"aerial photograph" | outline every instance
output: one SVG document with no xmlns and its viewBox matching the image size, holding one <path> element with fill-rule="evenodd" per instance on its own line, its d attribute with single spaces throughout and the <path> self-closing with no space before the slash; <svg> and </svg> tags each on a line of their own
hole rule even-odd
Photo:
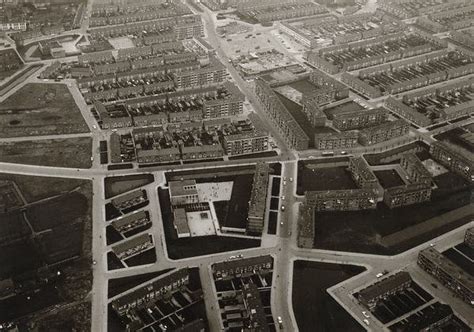
<svg viewBox="0 0 474 332">
<path fill-rule="evenodd" d="M 474 0 L 0 0 L 0 332 L 474 332 Z"/>
</svg>

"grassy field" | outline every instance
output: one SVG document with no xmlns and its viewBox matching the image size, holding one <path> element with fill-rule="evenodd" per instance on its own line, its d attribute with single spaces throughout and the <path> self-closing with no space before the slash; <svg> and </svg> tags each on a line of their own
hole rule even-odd
<svg viewBox="0 0 474 332">
<path fill-rule="evenodd" d="M 345 166 L 320 168 L 312 168 L 305 165 L 305 163 L 300 161 L 298 165 L 297 195 L 303 195 L 305 191 L 333 190 L 350 189 L 356 189 L 357 185 L 353 180 L 350 173 Z"/>
<path fill-rule="evenodd" d="M 61 139 L 57 139 L 33 141 L 5 142 L 0 143 L 0 161 L 3 162 L 49 166 L 67 167 L 74 168 L 90 168 L 92 164 L 91 158 L 92 152 L 92 139 L 88 137 L 79 137 L 81 138 Z"/>
<path fill-rule="evenodd" d="M 0 180 L 10 180 L 16 183 L 21 191 L 27 202 L 31 203 L 48 197 L 57 195 L 68 192 L 78 187 L 85 185 L 89 181 L 64 178 L 29 176 L 1 173 L 0 174 Z"/>
<path fill-rule="evenodd" d="M 146 185 L 154 181 L 154 176 L 151 174 L 140 174 L 136 175 L 132 175 L 116 177 L 109 177 L 105 178 L 104 182 L 105 188 L 105 197 L 109 198 L 132 190 Z"/>
<path fill-rule="evenodd" d="M 326 291 L 330 287 L 358 274 L 366 270 L 362 267 L 349 265 L 343 265 L 303 261 L 296 261 L 294 264 L 293 279 L 293 292 L 292 297 L 293 309 L 298 327 L 301 332 L 309 332 L 313 331 L 324 332 L 342 331 L 351 332 L 365 331 L 365 329 L 352 318 Z"/>
<path fill-rule="evenodd" d="M 90 132 L 77 106 L 66 85 L 60 84 L 51 84 L 31 83 L 26 85 L 5 100 L 0 106 L 0 137 L 18 137 L 27 136 Z"/>
<path fill-rule="evenodd" d="M 325 212 L 318 212 L 315 216 L 316 222 L 315 247 L 321 249 L 362 252 L 377 254 L 392 254 L 397 251 L 396 247 L 392 248 L 383 247 L 379 242 L 380 237 L 389 235 L 447 212 L 461 207 L 470 203 L 470 189 L 468 184 L 458 175 L 451 173 L 446 173 L 433 179 L 439 188 L 433 191 L 431 201 L 419 204 L 392 209 L 388 208 L 385 204 L 379 203 L 376 210 Z M 420 239 L 424 239 L 423 234 L 410 244 L 417 245 Z"/>
</svg>

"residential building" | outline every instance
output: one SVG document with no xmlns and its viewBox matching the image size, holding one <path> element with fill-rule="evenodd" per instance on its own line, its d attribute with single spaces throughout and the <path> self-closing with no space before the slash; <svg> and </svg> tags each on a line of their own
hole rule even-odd
<svg viewBox="0 0 474 332">
<path fill-rule="evenodd" d="M 470 182 L 474 182 L 474 161 L 473 156 L 471 152 L 462 150 L 458 148 L 453 145 L 446 142 L 437 141 L 432 144 L 430 148 L 430 153 L 434 160 L 435 160 L 453 172 L 459 174 Z"/>
<path fill-rule="evenodd" d="M 143 252 L 149 249 L 154 247 L 152 235 L 150 234 L 142 234 L 137 236 L 119 243 L 119 244 L 112 246 L 112 250 L 115 254 L 120 260 L 125 260 L 133 256 Z"/>
<path fill-rule="evenodd" d="M 430 184 L 419 182 L 421 183 L 414 183 L 388 188 L 384 192 L 383 201 L 390 209 L 425 202 L 431 200 L 431 195 L 432 189 Z"/>
<path fill-rule="evenodd" d="M 242 296 L 244 305 L 246 312 L 246 321 L 248 325 L 246 327 L 253 331 L 265 332 L 269 332 L 270 330 L 266 317 L 265 310 L 263 306 L 258 287 L 251 281 L 247 282 L 249 283 L 244 283 L 242 287 Z"/>
<path fill-rule="evenodd" d="M 346 132 L 337 133 L 321 134 L 316 134 L 314 140 L 315 138 L 315 148 L 321 150 L 331 150 L 344 149 L 351 148 L 357 145 L 358 137 L 358 133 L 355 131 L 348 131 Z"/>
<path fill-rule="evenodd" d="M 333 126 L 338 129 L 344 131 L 346 130 L 359 129 L 381 124 L 387 120 L 389 112 L 383 108 L 377 108 L 368 110 L 364 109 L 360 110 L 350 110 L 348 111 L 335 113 L 332 117 L 328 117 L 333 120 L 332 121 Z"/>
<path fill-rule="evenodd" d="M 176 147 L 169 148 L 165 148 L 148 150 L 136 149 L 137 160 L 139 164 L 158 163 L 171 163 L 180 161 L 181 155 L 179 149 Z"/>
<path fill-rule="evenodd" d="M 314 207 L 302 203 L 299 210 L 298 223 L 298 230 L 297 243 L 298 247 L 312 249 L 314 245 L 315 227 L 315 211 Z"/>
<path fill-rule="evenodd" d="M 148 212 L 144 211 L 138 211 L 138 212 L 124 216 L 118 219 L 112 220 L 112 225 L 117 231 L 121 233 L 125 233 L 144 226 L 152 223 L 149 217 Z"/>
<path fill-rule="evenodd" d="M 111 200 L 112 205 L 118 209 L 121 210 L 126 209 L 144 202 L 147 200 L 146 191 L 144 190 L 135 190 L 122 195 L 117 197 Z"/>
<path fill-rule="evenodd" d="M 465 234 L 464 243 L 471 248 L 473 248 L 474 250 L 474 227 L 472 227 L 467 229 Z"/>
<path fill-rule="evenodd" d="M 402 119 L 397 119 L 397 120 L 380 124 L 373 127 L 362 129 L 359 133 L 359 143 L 365 146 L 372 145 L 387 141 L 391 139 L 402 137 L 406 135 L 409 132 L 410 126 L 408 122 Z"/>
<path fill-rule="evenodd" d="M 270 272 L 273 268 L 273 258 L 269 255 L 264 256 L 260 256 L 248 258 L 240 259 L 228 260 L 221 262 L 213 264 L 211 268 L 213 273 L 214 279 L 218 280 L 225 279 L 231 279 L 235 277 L 243 277 L 247 276 L 254 275 L 266 272 Z"/>
<path fill-rule="evenodd" d="M 261 235 L 263 231 L 267 197 L 270 168 L 265 162 L 258 162 L 255 167 L 255 171 L 253 179 L 252 189 L 249 204 L 246 232 L 249 234 Z"/>
<path fill-rule="evenodd" d="M 409 153 L 403 154 L 400 160 L 400 165 L 404 170 L 407 176 L 410 183 L 421 183 L 431 185 L 432 177 L 428 170 L 425 167 L 421 161 L 415 153 L 411 152 Z"/>
<path fill-rule="evenodd" d="M 135 311 L 144 308 L 157 301 L 165 298 L 172 294 L 172 293 L 189 284 L 189 272 L 187 268 L 179 269 L 153 279 L 137 287 L 135 287 L 116 297 L 111 302 L 111 308 L 121 317 L 126 315 L 131 311 Z"/>
<path fill-rule="evenodd" d="M 268 117 L 271 119 L 290 148 L 298 150 L 303 150 L 308 149 L 310 139 L 301 127 L 295 120 L 283 104 L 271 87 L 261 78 L 255 78 L 255 91 L 257 96 L 262 104 L 264 110 Z"/>
<path fill-rule="evenodd" d="M 374 309 L 377 305 L 379 301 L 387 298 L 388 296 L 396 294 L 405 290 L 412 285 L 412 279 L 409 273 L 403 271 L 395 274 L 382 279 L 374 284 L 367 287 L 358 292 L 357 298 L 361 304 L 362 304 L 370 310 Z"/>
<path fill-rule="evenodd" d="M 377 191 L 373 189 L 353 189 L 351 190 L 339 190 L 317 191 L 307 191 L 305 194 L 305 201 L 308 206 L 314 207 L 315 211 L 355 211 L 369 209 L 375 209 L 377 204 Z"/>
<path fill-rule="evenodd" d="M 364 157 L 351 157 L 349 163 L 349 170 L 351 173 L 352 177 L 357 184 L 361 188 L 377 188 L 379 185 L 378 181 L 375 175 L 370 168 L 370 167 Z"/>
<path fill-rule="evenodd" d="M 428 273 L 432 275 L 469 305 L 474 305 L 474 281 L 473 277 L 433 247 L 430 247 L 419 252 L 417 263 L 420 267 Z"/>
<path fill-rule="evenodd" d="M 220 144 L 213 145 L 209 145 L 187 146 L 181 146 L 182 159 L 183 161 L 196 160 L 214 159 L 218 159 L 222 158 L 224 154 L 224 150 Z"/>
</svg>

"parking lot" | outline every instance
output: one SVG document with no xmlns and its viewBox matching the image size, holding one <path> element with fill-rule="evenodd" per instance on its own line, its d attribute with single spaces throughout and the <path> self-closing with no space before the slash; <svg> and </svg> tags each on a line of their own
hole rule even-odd
<svg viewBox="0 0 474 332">
<path fill-rule="evenodd" d="M 390 92 L 392 87 L 400 83 L 418 79 L 426 78 L 428 76 L 439 73 L 439 77 L 435 80 L 441 81 L 451 77 L 447 77 L 446 71 L 464 66 L 473 63 L 472 59 L 456 51 L 451 51 L 444 56 L 428 60 L 421 63 L 414 61 L 410 64 L 400 65 L 395 64 L 391 68 L 391 70 L 378 70 L 375 67 L 371 73 L 360 73 L 358 77 L 370 85 L 379 89 L 382 93 L 386 92 Z M 427 80 L 425 85 L 430 84 Z M 405 90 L 409 90 L 408 86 Z"/>
<path fill-rule="evenodd" d="M 383 323 L 385 324 L 392 321 L 397 318 L 416 309 L 425 303 L 430 301 L 433 297 L 414 282 L 412 282 L 412 285 L 407 289 L 394 295 L 389 295 L 386 299 L 379 301 L 376 308 L 372 312 L 375 317 Z"/>
</svg>

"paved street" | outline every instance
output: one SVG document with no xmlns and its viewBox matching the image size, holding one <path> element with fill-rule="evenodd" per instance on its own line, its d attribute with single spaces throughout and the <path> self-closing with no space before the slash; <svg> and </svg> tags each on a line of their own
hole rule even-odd
<svg viewBox="0 0 474 332">
<path fill-rule="evenodd" d="M 22 137 L 14 138 L 0 138 L 0 143 L 53 139 L 70 139 L 82 137 L 93 137 L 92 162 L 91 169 L 81 169 L 17 164 L 0 162 L 0 172 L 24 175 L 91 180 L 93 193 L 92 217 L 93 223 L 92 254 L 93 283 L 91 292 L 92 304 L 92 331 L 107 331 L 108 286 L 109 280 L 175 268 L 198 267 L 201 280 L 210 331 L 220 331 L 222 323 L 220 316 L 211 268 L 212 264 L 229 259 L 233 255 L 240 254 L 246 258 L 270 254 L 274 259 L 274 268 L 271 298 L 272 312 L 275 322 L 281 316 L 284 331 L 299 331 L 292 306 L 293 264 L 297 259 L 329 263 L 365 266 L 366 271 L 328 289 L 329 294 L 365 328 L 371 331 L 384 331 L 388 328 L 371 316 L 368 326 L 364 322 L 363 309 L 351 294 L 378 280 L 376 275 L 384 271 L 391 273 L 401 270 L 409 271 L 413 278 L 442 302 L 449 302 L 457 313 L 467 319 L 472 319 L 472 310 L 443 287 L 433 287 L 436 280 L 422 271 L 416 264 L 417 253 L 431 244 L 441 251 L 463 241 L 465 229 L 474 226 L 474 221 L 398 255 L 388 256 L 326 250 L 298 248 L 296 244 L 298 211 L 303 198 L 296 195 L 298 160 L 322 157 L 322 151 L 312 150 L 295 152 L 287 147 L 284 138 L 266 115 L 254 91 L 253 84 L 244 80 L 232 64 L 220 38 L 216 32 L 216 14 L 198 4 L 204 10 L 202 14 L 207 41 L 215 47 L 218 59 L 226 66 L 232 80 L 245 95 L 260 118 L 268 124 L 271 135 L 281 150 L 280 155 L 265 159 L 266 162 L 282 162 L 281 186 L 278 211 L 279 216 L 276 235 L 263 234 L 261 247 L 176 260 L 169 259 L 167 248 L 157 188 L 165 183 L 165 172 L 202 168 L 211 173 L 222 167 L 237 165 L 252 165 L 257 161 L 253 158 L 171 166 L 157 166 L 140 170 L 135 162 L 131 169 L 109 171 L 99 162 L 99 141 L 108 139 L 113 130 L 101 130 L 91 112 L 91 106 L 87 105 L 74 80 L 65 79 L 61 84 L 66 84 L 80 111 L 89 129 L 90 133 Z M 108 271 L 107 256 L 106 229 L 105 206 L 111 199 L 105 199 L 104 177 L 137 174 L 153 174 L 156 182 L 144 186 L 150 203 L 139 210 L 149 210 L 152 225 L 148 232 L 153 235 L 157 260 L 152 264 Z M 433 135 L 460 125 L 472 123 L 474 119 L 470 118 L 457 123 L 453 123 L 430 132 L 411 128 L 409 135 L 371 146 L 333 151 L 335 156 L 357 155 L 382 152 L 419 140 L 434 142 Z M 41 80 L 36 77 L 45 67 L 24 75 L 11 89 L 0 95 L 0 103 L 28 83 L 59 84 L 52 80 Z M 67 32 L 83 34 L 87 31 L 93 1 L 88 1 L 87 12 L 80 29 Z M 376 0 L 369 0 L 359 12 L 375 12 Z M 76 61 L 77 56 L 60 59 L 30 62 L 48 65 L 53 61 Z M 368 106 L 381 106 L 386 97 L 361 102 Z M 268 32 L 274 28 L 260 28 Z M 119 133 L 130 130 L 119 129 Z M 468 321 L 472 328 L 474 322 Z M 378 168 L 385 169 L 385 165 Z"/>
</svg>

